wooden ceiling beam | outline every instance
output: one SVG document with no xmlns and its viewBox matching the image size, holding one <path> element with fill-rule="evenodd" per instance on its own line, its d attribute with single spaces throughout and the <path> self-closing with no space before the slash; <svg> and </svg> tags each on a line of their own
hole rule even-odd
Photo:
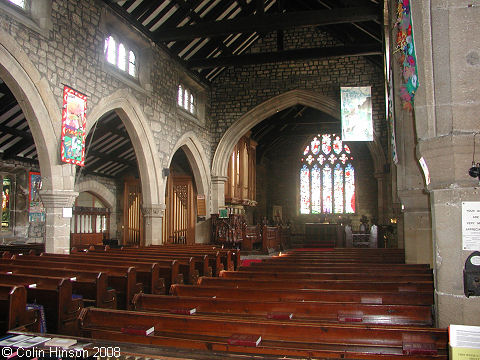
<svg viewBox="0 0 480 360">
<path fill-rule="evenodd" d="M 377 7 L 353 7 L 339 9 L 308 11 L 292 12 L 261 16 L 250 16 L 219 21 L 196 24 L 187 26 L 167 28 L 162 28 L 156 31 L 153 35 L 154 41 L 166 42 L 220 36 L 235 33 L 250 33 L 254 32 L 267 33 L 272 31 L 286 29 L 301 26 L 322 26 L 335 24 L 370 21 L 380 20 L 380 13 Z"/>
<path fill-rule="evenodd" d="M 381 44 L 358 44 L 356 45 L 319 48 L 312 48 L 266 53 L 257 53 L 242 55 L 203 59 L 192 59 L 186 62 L 190 69 L 203 69 L 224 66 L 236 66 L 278 62 L 314 59 L 323 58 L 356 56 L 377 55 L 383 54 Z"/>
</svg>

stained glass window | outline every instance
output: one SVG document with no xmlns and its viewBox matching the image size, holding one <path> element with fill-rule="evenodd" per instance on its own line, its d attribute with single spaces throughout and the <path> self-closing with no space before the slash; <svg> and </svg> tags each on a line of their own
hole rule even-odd
<svg viewBox="0 0 480 360">
<path fill-rule="evenodd" d="M 355 212 L 355 189 L 354 168 L 352 163 L 353 159 L 349 146 L 343 142 L 340 136 L 333 134 L 317 134 L 303 149 L 301 158 L 300 179 L 300 214 L 328 214 L 333 213 L 338 214 Z"/>
<path fill-rule="evenodd" d="M 11 207 L 10 200 L 12 188 L 11 178 L 5 177 L 3 178 L 2 197 L 2 207 L 1 216 L 2 220 L 1 227 L 2 230 L 9 229 L 10 227 L 10 211 Z"/>
<path fill-rule="evenodd" d="M 303 214 L 309 214 L 310 212 L 310 172 L 309 168 L 305 165 L 301 168 L 300 173 L 300 189 L 301 207 L 300 212 Z"/>
</svg>

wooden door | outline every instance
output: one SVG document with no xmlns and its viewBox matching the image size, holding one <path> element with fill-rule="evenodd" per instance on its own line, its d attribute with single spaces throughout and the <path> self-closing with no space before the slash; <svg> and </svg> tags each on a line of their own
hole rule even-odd
<svg viewBox="0 0 480 360">
<path fill-rule="evenodd" d="M 130 178 L 125 180 L 124 187 L 124 216 L 123 243 L 127 245 L 144 245 L 143 232 L 143 218 L 141 209 L 142 201 L 141 185 L 139 179 Z"/>
<path fill-rule="evenodd" d="M 194 200 L 195 200 L 192 177 L 186 176 L 169 176 L 167 183 L 166 209 L 163 224 L 163 243 L 191 244 L 195 243 L 195 213 Z"/>
</svg>

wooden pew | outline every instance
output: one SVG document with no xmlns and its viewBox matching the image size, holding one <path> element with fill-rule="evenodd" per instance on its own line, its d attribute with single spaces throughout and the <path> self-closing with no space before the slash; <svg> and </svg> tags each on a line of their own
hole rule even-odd
<svg viewBox="0 0 480 360">
<path fill-rule="evenodd" d="M 318 262 L 327 260 L 327 262 L 349 262 L 378 263 L 390 263 L 405 264 L 405 255 L 403 249 L 389 249 L 363 248 L 336 248 L 323 251 L 317 251 L 313 249 L 302 251 L 294 249 L 277 258 L 285 258 L 291 260 L 297 260 Z"/>
<path fill-rule="evenodd" d="M 425 273 L 432 274 L 432 269 L 426 264 L 353 264 L 345 263 L 341 264 L 337 263 L 323 263 L 319 264 L 315 263 L 310 263 L 291 261 L 266 261 L 266 259 L 260 262 L 253 262 L 248 266 L 241 266 L 238 270 L 255 271 L 264 271 L 305 272 L 363 272 L 376 273 L 380 272 L 397 273 Z"/>
<path fill-rule="evenodd" d="M 82 269 L 92 271 L 105 272 L 108 277 L 108 286 L 116 290 L 117 296 L 117 306 L 120 308 L 131 308 L 131 303 L 135 294 L 141 291 L 141 287 L 137 286 L 136 275 L 136 271 L 135 267 L 129 266 L 106 265 L 77 262 L 66 259 L 57 259 L 40 256 L 27 256 L 16 259 L 0 259 L 0 264 L 14 264 L 39 267 L 49 267 L 76 270 Z"/>
<path fill-rule="evenodd" d="M 433 281 L 409 281 L 369 280 L 320 280 L 288 279 L 266 279 L 262 280 L 248 279 L 231 279 L 220 277 L 215 278 L 211 277 L 199 277 L 198 285 L 233 287 L 256 287 L 266 289 L 302 289 L 359 290 L 376 290 L 433 292 Z"/>
<path fill-rule="evenodd" d="M 233 270 L 234 266 L 231 257 L 231 252 L 222 254 L 221 255 L 220 251 L 196 253 L 195 251 L 177 251 L 172 249 L 164 250 L 158 250 L 150 248 L 136 248 L 124 247 L 121 249 L 106 249 L 106 253 L 111 251 L 116 252 L 121 251 L 122 253 L 126 253 L 138 255 L 150 256 L 167 259 L 189 259 L 193 257 L 195 262 L 199 263 L 202 270 L 198 273 L 206 272 L 218 276 L 218 273 L 225 268 L 223 261 Z M 206 255 L 208 263 L 204 264 Z M 198 269 L 198 265 L 194 266 Z"/>
<path fill-rule="evenodd" d="M 183 282 L 183 278 L 179 274 L 179 265 L 176 261 L 170 260 L 162 260 L 146 259 L 130 256 L 118 256 L 114 255 L 106 256 L 104 252 L 100 253 L 75 253 L 67 255 L 46 253 L 41 254 L 41 257 L 45 257 L 59 259 L 68 259 L 85 263 L 101 264 L 106 265 L 127 265 L 136 267 L 137 282 L 141 283 L 144 292 L 156 294 L 166 294 L 166 284 L 171 285 L 171 283 Z"/>
<path fill-rule="evenodd" d="M 168 256 L 132 251 L 127 251 L 120 249 L 108 249 L 104 250 L 90 249 L 87 252 L 70 254 L 72 255 L 85 254 L 83 255 L 102 257 L 106 259 L 125 259 L 125 261 L 136 261 L 151 262 L 149 261 L 157 262 L 161 268 L 160 272 L 167 280 L 167 292 L 170 285 L 174 283 L 180 283 L 184 281 L 187 283 L 195 283 L 200 275 L 205 276 L 211 276 L 211 269 L 208 265 L 208 256 Z M 172 269 L 172 265 L 178 268 L 179 269 Z M 182 278 L 177 275 L 182 273 Z"/>
<path fill-rule="evenodd" d="M 58 276 L 72 279 L 72 293 L 81 295 L 86 306 L 94 306 L 102 308 L 117 308 L 116 291 L 108 287 L 108 277 L 105 272 L 81 270 L 73 270 L 58 268 L 20 265 L 12 264 L 0 264 L 0 273 L 7 273 L 33 275 Z"/>
<path fill-rule="evenodd" d="M 266 301 L 308 301 L 331 302 L 359 303 L 370 304 L 426 305 L 430 306 L 434 304 L 433 292 L 406 292 L 375 290 L 328 290 L 306 289 L 297 289 L 293 290 L 287 289 L 264 289 L 255 287 L 236 288 L 217 286 L 194 285 L 196 286 L 176 284 L 170 288 L 170 294 L 178 296 L 212 297 L 234 299 L 239 301 L 253 299 L 262 299 Z"/>
<path fill-rule="evenodd" d="M 208 316 L 189 316 L 140 312 L 87 308 L 82 311 L 79 319 L 82 336 L 98 339 L 134 342 L 138 343 L 215 351 L 226 351 L 234 353 L 289 356 L 315 358 L 385 359 L 392 360 L 408 359 L 412 360 L 429 359 L 447 359 L 448 334 L 446 329 L 440 329 L 416 327 L 388 327 L 365 325 L 289 322 L 270 320 L 248 319 L 236 318 L 229 321 L 222 317 Z M 435 353 L 430 355 L 403 355 L 403 345 L 406 337 L 429 338 L 425 351 Z M 233 334 L 242 334 L 261 335 L 261 343 L 257 346 L 248 346 L 228 343 Z M 155 332 L 148 336 L 128 334 L 121 330 L 129 325 L 140 326 L 155 326 Z"/>
<path fill-rule="evenodd" d="M 212 251 L 212 250 L 220 252 L 222 254 L 226 254 L 231 253 L 231 257 L 234 264 L 235 271 L 240 265 L 241 252 L 239 249 L 233 248 L 231 249 L 213 245 L 207 244 L 186 244 L 182 245 L 168 244 L 164 244 L 162 245 L 151 245 L 145 248 L 160 248 L 167 249 L 171 248 L 173 249 L 178 248 L 190 250 L 193 250 L 197 252 L 202 253 L 209 250 Z"/>
<path fill-rule="evenodd" d="M 77 318 L 83 306 L 82 299 L 72 299 L 72 284 L 69 278 L 53 277 L 29 275 L 11 274 L 0 274 L 0 283 L 23 286 L 27 289 L 27 302 L 39 304 L 44 307 L 48 332 L 66 334 L 76 335 L 78 330 Z"/>
<path fill-rule="evenodd" d="M 236 249 L 225 249 L 218 247 L 213 249 L 197 248 L 192 246 L 184 245 L 167 246 L 169 245 L 151 245 L 151 246 L 139 248 L 143 251 L 148 251 L 159 252 L 169 254 L 181 254 L 188 255 L 192 256 L 202 254 L 206 254 L 210 257 L 215 257 L 220 256 L 220 260 L 223 265 L 223 269 L 234 270 L 240 265 L 240 250 Z M 218 271 L 219 266 L 216 265 L 212 265 L 212 269 L 218 274 L 219 270 Z"/>
<path fill-rule="evenodd" d="M 27 300 L 27 292 L 25 287 L 9 284 L 0 283 L 0 337 L 9 330 L 17 328 L 23 328 L 32 331 L 39 331 L 39 321 L 36 312 L 33 310 L 29 310 L 26 308 Z"/>
<path fill-rule="evenodd" d="M 136 278 L 138 291 L 144 291 L 151 293 L 165 294 L 165 281 L 163 277 L 160 277 L 160 266 L 157 262 L 141 261 L 133 259 L 128 259 L 109 257 L 84 256 L 80 254 L 69 254 L 71 255 L 62 254 L 42 253 L 39 258 L 46 258 L 60 261 L 71 261 L 84 264 L 90 264 L 110 266 L 131 266 L 136 268 Z M 168 262 L 161 265 L 164 266 L 169 270 L 168 274 L 171 276 L 172 262 Z M 17 259 L 24 258 L 26 257 L 17 257 Z"/>
<path fill-rule="evenodd" d="M 17 254 L 21 253 L 26 254 L 33 252 L 35 254 L 39 254 L 45 251 L 45 244 L 36 244 L 34 243 L 30 244 L 27 243 L 23 244 L 14 244 L 0 245 L 0 253 L 4 252 L 8 252 L 11 254 Z"/>
<path fill-rule="evenodd" d="M 154 295 L 140 293 L 136 295 L 133 302 L 135 310 L 144 311 L 163 312 L 167 313 L 189 309 L 195 309 L 195 314 L 202 315 L 230 316 L 246 318 L 253 317 L 261 319 L 269 318 L 280 320 L 290 320 L 290 315 L 292 321 L 313 322 L 332 322 L 339 323 L 358 322 L 363 324 L 417 326 L 433 326 L 431 307 L 418 305 L 388 305 L 353 303 L 326 302 L 310 301 L 290 302 L 268 301 L 260 298 L 245 300 L 218 298 Z"/>
<path fill-rule="evenodd" d="M 403 282 L 407 281 L 411 282 L 420 281 L 424 282 L 428 281 L 433 282 L 433 275 L 428 273 L 406 273 L 408 274 L 400 273 L 391 274 L 390 272 L 367 273 L 369 272 L 346 272 L 338 273 L 333 271 L 331 272 L 308 272 L 266 271 L 251 271 L 244 270 L 240 271 L 222 271 L 219 276 L 223 278 L 236 279 L 269 280 L 269 279 L 284 280 L 294 280 L 298 279 L 303 280 L 328 281 L 333 280 L 372 281 L 378 282 L 385 281 L 396 281 Z"/>
</svg>

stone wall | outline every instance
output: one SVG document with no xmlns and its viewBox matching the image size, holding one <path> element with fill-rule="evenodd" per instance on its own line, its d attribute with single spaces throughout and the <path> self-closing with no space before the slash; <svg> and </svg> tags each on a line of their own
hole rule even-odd
<svg viewBox="0 0 480 360">
<path fill-rule="evenodd" d="M 61 109 L 63 84 L 67 84 L 88 96 L 87 121 L 89 112 L 99 101 L 121 88 L 126 88 L 140 103 L 153 133 L 162 165 L 166 165 L 176 142 L 186 131 L 193 131 L 202 143 L 208 157 L 210 157 L 210 146 L 207 125 L 182 114 L 176 107 L 176 96 L 179 79 L 188 76 L 183 68 L 164 51 L 134 31 L 116 35 L 125 37 L 125 43 L 135 38 L 136 45 L 148 46 L 148 50 L 142 47 L 139 58 L 144 55 L 152 60 L 139 59 L 141 65 L 150 67 L 150 78 L 142 83 L 138 81 L 132 81 L 118 72 L 113 71 L 104 61 L 103 51 L 105 38 L 110 34 L 105 24 L 112 16 L 107 14 L 106 6 L 95 0 L 76 1 L 72 0 L 52 0 L 51 29 L 43 33 L 38 32 L 4 12 L 0 11 L 0 31 L 4 31 L 15 39 L 43 77 L 47 80 L 51 90 L 57 99 L 59 109 Z"/>
<path fill-rule="evenodd" d="M 331 98 L 340 103 L 340 86 L 372 86 L 373 115 L 375 131 L 385 154 L 387 154 L 387 124 L 385 118 L 385 107 L 383 70 L 362 57 L 347 57 L 347 58 L 284 62 L 228 68 L 213 81 L 211 99 L 212 133 L 215 144 L 219 141 L 227 129 L 241 116 L 256 106 L 280 94 L 296 89 L 313 91 Z M 285 154 L 280 150 L 274 154 L 270 154 L 264 163 L 257 162 L 257 208 L 251 211 L 253 219 L 271 215 L 272 205 L 283 205 L 283 214 L 292 219 L 298 216 L 297 195 L 297 173 L 290 170 L 297 168 L 295 154 Z M 358 164 L 356 168 L 357 200 L 357 214 L 369 217 L 378 216 L 377 184 L 374 175 L 373 161 L 366 144 L 355 146 Z M 293 32 L 284 31 L 284 46 L 285 50 L 299 46 L 305 48 L 323 45 L 330 46 L 338 45 L 337 41 L 326 34 L 308 27 Z M 267 36 L 252 47 L 251 53 L 272 51 L 276 49 L 277 39 L 275 33 Z"/>
<path fill-rule="evenodd" d="M 41 90 L 53 94 L 55 101 L 54 107 L 58 108 L 58 118 L 51 119 L 52 124 L 57 124 L 61 116 L 62 94 L 64 84 L 72 87 L 88 96 L 87 114 L 87 128 L 92 128 L 93 124 L 89 120 L 89 115 L 94 112 L 97 105 L 101 109 L 102 100 L 122 90 L 137 101 L 153 136 L 160 165 L 158 168 L 167 167 L 175 146 L 185 133 L 192 133 L 198 139 L 208 163 L 211 157 L 211 147 L 209 129 L 208 103 L 209 89 L 188 72 L 163 49 L 155 45 L 110 12 L 108 7 L 100 1 L 96 0 L 77 1 L 73 0 L 37 0 L 31 6 L 43 5 L 43 19 L 35 19 L 33 14 L 24 14 L 8 4 L 0 3 L 0 44 L 2 44 L 2 35 L 13 39 L 20 49 L 39 75 L 46 88 Z M 130 78 L 106 63 L 104 53 L 104 41 L 111 34 L 115 35 L 123 42 L 138 50 L 137 57 L 139 64 L 139 79 Z M 202 102 L 202 119 L 195 118 L 178 109 L 176 104 L 177 88 L 180 81 L 185 82 L 196 90 Z M 141 138 L 131 140 L 141 142 L 147 140 Z M 59 126 L 54 132 L 60 134 Z M 51 142 L 60 139 L 46 139 Z M 117 222 L 121 221 L 117 212 Z M 3 69 L 0 63 L 0 75 Z"/>
<path fill-rule="evenodd" d="M 347 58 L 284 62 L 228 68 L 213 81 L 212 85 L 211 102 L 212 134 L 216 144 L 228 127 L 243 114 L 266 100 L 293 89 L 306 89 L 334 99 L 340 103 L 340 86 L 372 86 L 373 117 L 375 126 L 375 131 L 383 146 L 386 154 L 387 136 L 387 124 L 385 118 L 385 106 L 383 69 L 377 67 L 363 57 L 345 57 Z M 306 27 L 303 32 L 299 31 L 295 32 L 285 31 L 285 50 L 288 50 L 289 44 L 296 42 L 305 47 L 313 47 L 322 43 L 329 45 L 338 44 L 335 40 L 325 34 Z M 276 45 L 276 35 L 272 33 L 252 48 L 251 52 L 262 52 L 270 50 Z"/>
</svg>

